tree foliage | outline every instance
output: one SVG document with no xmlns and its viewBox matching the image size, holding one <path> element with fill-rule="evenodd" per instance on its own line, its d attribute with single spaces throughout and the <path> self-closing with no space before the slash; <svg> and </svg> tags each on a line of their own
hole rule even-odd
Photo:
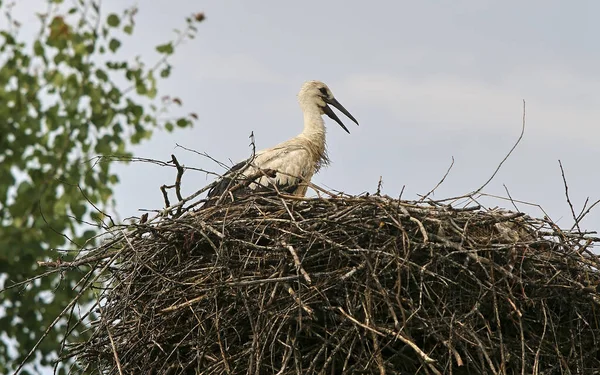
<svg viewBox="0 0 600 375">
<path fill-rule="evenodd" d="M 25 281 L 40 274 L 36 261 L 44 259 L 69 259 L 68 249 L 76 249 L 94 237 L 95 232 L 81 222 L 88 221 L 101 225 L 106 218 L 101 211 L 112 203 L 112 191 L 119 178 L 111 171 L 110 163 L 97 163 L 97 156 L 108 155 L 130 156 L 130 146 L 149 138 L 154 130 L 190 126 L 195 118 L 194 114 L 161 122 L 161 115 L 172 105 L 182 105 L 179 99 L 158 95 L 158 81 L 169 77 L 171 70 L 168 58 L 185 38 L 192 38 L 196 31 L 195 24 L 204 18 L 201 14 L 186 18 L 186 28 L 172 40 L 157 46 L 158 60 L 154 66 L 147 66 L 141 58 L 125 59 L 120 52 L 126 47 L 127 38 L 135 32 L 136 8 L 125 9 L 121 14 L 102 14 L 99 0 L 77 0 L 71 9 L 58 0 L 47 0 L 48 11 L 38 15 L 39 29 L 33 41 L 20 35 L 23 27 L 12 15 L 12 5 L 0 0 L 0 10 L 6 18 L 0 22 L 0 335 L 0 373 L 7 373 L 25 359 L 40 337 L 46 335 L 31 363 L 46 365 L 55 357 L 66 328 L 83 333 L 83 327 L 69 327 L 67 319 L 52 327 L 52 322 L 79 291 L 74 280 L 66 276 Z M 10 345 L 5 345 L 7 338 L 16 341 L 16 357 Z"/>
</svg>

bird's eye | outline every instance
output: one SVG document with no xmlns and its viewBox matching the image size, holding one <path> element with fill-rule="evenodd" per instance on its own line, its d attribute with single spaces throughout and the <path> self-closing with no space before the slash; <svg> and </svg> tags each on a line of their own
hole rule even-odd
<svg viewBox="0 0 600 375">
<path fill-rule="evenodd" d="M 325 87 L 321 87 L 320 89 L 319 87 L 319 90 L 322 94 L 324 96 L 328 96 L 327 89 Z"/>
</svg>

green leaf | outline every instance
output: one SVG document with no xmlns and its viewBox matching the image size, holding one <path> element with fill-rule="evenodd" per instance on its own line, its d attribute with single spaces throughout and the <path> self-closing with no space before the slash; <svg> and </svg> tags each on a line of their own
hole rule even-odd
<svg viewBox="0 0 600 375">
<path fill-rule="evenodd" d="M 120 19 L 119 18 L 116 14 L 112 13 L 107 18 L 107 24 L 111 27 L 118 27 L 120 23 Z"/>
<path fill-rule="evenodd" d="M 27 26 L 42 33 L 17 33 L 12 24 L 5 21 L 12 11 L 5 0 L 0 1 L 0 67 L 0 220 L 4 225 L 0 225 L 0 273 L 10 282 L 18 282 L 42 275 L 36 261 L 49 258 L 71 260 L 77 246 L 67 241 L 67 236 L 80 245 L 97 234 L 97 228 L 79 221 L 103 217 L 90 206 L 106 207 L 114 202 L 113 191 L 118 179 L 112 163 L 94 158 L 99 155 L 131 155 L 131 146 L 152 136 L 154 130 L 162 126 L 161 117 L 167 116 L 163 97 L 177 98 L 180 92 L 161 92 L 155 77 L 168 78 L 172 67 L 164 62 L 156 73 L 149 68 L 155 64 L 142 55 L 134 61 L 118 54 L 124 43 L 123 34 L 131 35 L 135 32 L 134 13 L 116 9 L 114 13 L 101 18 L 102 24 L 88 21 L 100 13 L 99 2 L 74 1 L 91 7 L 66 5 L 52 10 L 50 14 L 35 14 L 35 8 L 23 7 L 33 21 Z M 19 352 L 19 358 L 10 357 L 0 342 L 0 374 L 9 373 L 18 366 L 28 349 L 33 347 L 37 338 L 45 336 L 36 353 L 28 362 L 29 373 L 55 355 L 60 348 L 66 325 L 61 323 L 46 333 L 46 329 L 79 291 L 73 287 L 83 275 L 76 271 L 47 275 L 23 288 L 9 289 L 0 294 L 0 300 L 20 302 L 5 307 L 0 316 L 0 330 Z M 69 339 L 86 340 L 90 326 L 74 325 Z M 165 123 L 164 128 L 169 131 L 190 125 L 190 117 Z M 176 52 L 174 41 L 156 47 L 163 58 Z M 53 303 L 42 302 L 38 295 L 45 292 L 53 293 Z M 81 296 L 80 303 L 85 306 L 93 296 L 89 294 Z M 68 364 L 59 364 L 56 373 L 64 374 Z M 143 36 L 155 45 L 161 42 L 148 36 Z M 64 0 L 48 0 L 48 4 L 60 4 Z M 59 254 L 50 248 L 59 248 L 67 250 Z M 179 37 L 188 39 L 188 33 L 184 31 Z M 181 100 L 172 100 L 181 107 Z"/>
<path fill-rule="evenodd" d="M 136 118 L 140 118 L 143 114 L 144 111 L 142 106 L 138 105 L 130 105 L 129 108 L 131 112 Z"/>
<path fill-rule="evenodd" d="M 24 181 L 20 183 L 17 190 L 17 195 L 20 196 L 27 195 L 32 189 L 32 185 L 28 182 L 26 181 Z"/>
<path fill-rule="evenodd" d="M 104 70 L 98 69 L 97 69 L 95 73 L 96 77 L 100 80 L 105 82 L 108 80 L 108 76 Z"/>
<path fill-rule="evenodd" d="M 147 93 L 147 89 L 143 82 L 138 82 L 136 85 L 136 92 L 140 95 L 146 95 Z"/>
<path fill-rule="evenodd" d="M 65 200 L 61 199 L 57 201 L 54 206 L 54 213 L 57 215 L 62 216 L 66 214 L 66 205 Z"/>
<path fill-rule="evenodd" d="M 71 210 L 75 217 L 79 219 L 83 217 L 83 216 L 87 210 L 87 208 L 85 204 L 77 202 L 72 202 L 70 206 Z"/>
<path fill-rule="evenodd" d="M 156 98 L 158 90 L 157 91 L 156 85 L 153 85 L 147 92 L 146 96 L 151 99 L 152 99 Z M 152 121 L 147 121 L 150 122 Z"/>
<path fill-rule="evenodd" d="M 76 55 L 86 55 L 88 50 L 88 46 L 86 44 L 82 43 L 78 43 L 73 48 Z"/>
<path fill-rule="evenodd" d="M 168 78 L 171 72 L 171 65 L 169 65 L 167 64 L 165 68 L 163 68 L 160 72 L 160 77 L 163 78 Z"/>
<path fill-rule="evenodd" d="M 190 121 L 189 120 L 184 118 L 179 118 L 176 123 L 178 127 L 184 128 L 190 125 Z"/>
<path fill-rule="evenodd" d="M 14 177 L 9 169 L 0 169 L 0 179 L 2 182 L 0 185 L 0 202 L 4 202 L 6 198 L 9 188 L 15 181 Z"/>
<path fill-rule="evenodd" d="M 44 48 L 42 44 L 39 40 L 36 40 L 34 43 L 34 54 L 37 56 L 43 56 L 44 54 Z"/>
<path fill-rule="evenodd" d="M 116 52 L 117 49 L 121 46 L 121 42 L 118 40 L 114 38 L 112 38 L 109 43 L 109 48 L 112 52 Z"/>
<path fill-rule="evenodd" d="M 155 48 L 158 52 L 164 54 L 169 55 L 173 54 L 174 50 L 173 44 L 170 42 L 165 44 L 159 45 Z"/>
<path fill-rule="evenodd" d="M 97 140 L 97 143 L 95 149 L 96 153 L 104 155 L 106 155 L 110 154 L 112 150 L 111 145 L 110 138 L 106 136 L 104 136 Z"/>
</svg>

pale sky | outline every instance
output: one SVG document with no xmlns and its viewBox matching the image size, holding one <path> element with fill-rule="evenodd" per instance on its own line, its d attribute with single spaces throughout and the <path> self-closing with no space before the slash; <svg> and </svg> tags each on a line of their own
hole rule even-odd
<svg viewBox="0 0 600 375">
<path fill-rule="evenodd" d="M 385 195 L 397 196 L 405 184 L 404 199 L 418 199 L 417 193 L 426 193 L 440 180 L 454 156 L 456 165 L 433 198 L 442 198 L 470 192 L 486 181 L 520 134 L 523 98 L 527 103 L 527 123 L 523 141 L 484 192 L 505 196 L 504 183 L 514 199 L 539 203 L 561 227 L 570 227 L 572 219 L 565 197 L 558 160 L 562 160 L 575 210 L 580 210 L 587 196 L 591 202 L 600 199 L 600 93 L 599 2 L 589 1 L 392 1 L 267 1 L 255 2 L 226 0 L 198 1 L 173 0 L 167 1 L 140 1 L 136 33 L 122 48 L 127 55 L 141 55 L 149 62 L 155 58 L 153 46 L 170 38 L 173 28 L 183 27 L 183 18 L 193 12 L 205 12 L 206 20 L 199 25 L 198 37 L 182 46 L 173 60 L 173 76 L 162 87 L 162 93 L 181 97 L 184 103 L 184 112 L 195 112 L 200 117 L 194 129 L 156 134 L 151 140 L 133 149 L 136 156 L 167 160 L 173 152 L 184 165 L 220 171 L 210 160 L 174 147 L 178 143 L 224 161 L 238 161 L 250 155 L 248 134 L 254 132 L 258 149 L 269 147 L 301 132 L 303 118 L 295 96 L 305 80 L 318 79 L 327 83 L 337 98 L 360 122 L 359 127 L 342 117 L 352 134 L 348 134 L 327 118 L 329 152 L 332 164 L 313 179 L 317 184 L 349 193 L 374 192 L 382 175 Z M 115 166 L 122 180 L 114 193 L 120 218 L 139 214 L 138 208 L 158 209 L 164 204 L 158 186 L 174 182 L 175 170 L 136 163 L 126 166 Z M 189 171 L 183 178 L 184 193 L 191 193 L 212 181 L 212 177 Z M 31 0 L 18 4 L 17 12 L 33 23 L 32 4 L 42 4 L 41 0 Z M 600 229 L 600 205 L 582 224 L 587 229 Z M 132 4 L 128 1 L 105 0 L 106 11 Z M 513 208 L 509 201 L 485 200 L 486 205 Z M 519 204 L 519 208 L 537 217 L 543 214 L 538 209 Z"/>
<path fill-rule="evenodd" d="M 157 59 L 153 46 L 171 38 L 173 29 L 183 27 L 183 18 L 194 12 L 205 12 L 206 20 L 200 24 L 197 39 L 186 42 L 173 60 L 173 75 L 162 87 L 162 93 L 178 96 L 184 101 L 183 113 L 194 112 L 200 117 L 194 129 L 158 134 L 132 151 L 139 157 L 168 160 L 173 152 L 184 165 L 219 171 L 218 167 L 207 159 L 174 147 L 178 143 L 223 161 L 235 162 L 250 156 L 249 133 L 254 132 L 258 149 L 269 147 L 301 132 L 303 118 L 295 96 L 305 80 L 319 79 L 327 83 L 340 102 L 361 122 L 359 127 L 342 117 L 352 134 L 347 134 L 327 118 L 330 165 L 313 179 L 319 185 L 353 194 L 375 191 L 380 175 L 384 179 L 383 193 L 397 197 L 405 184 L 404 199 L 414 199 L 430 190 L 444 174 L 454 156 L 455 167 L 433 198 L 455 196 L 474 190 L 486 181 L 520 134 L 523 98 L 527 103 L 527 124 L 523 141 L 484 192 L 505 196 L 504 183 L 516 199 L 540 204 L 561 227 L 570 227 L 573 221 L 565 199 L 558 159 L 563 161 L 575 210 L 579 211 L 588 195 L 592 203 L 600 198 L 600 22 L 600 2 L 552 0 L 376 1 L 370 2 L 350 0 L 320 1 L 171 0 L 167 1 L 140 1 L 135 35 L 123 43 L 122 51 L 128 56 L 142 55 L 145 61 Z M 158 186 L 174 183 L 175 170 L 136 163 L 115 166 L 122 180 L 115 190 L 119 218 L 140 214 L 138 208 L 161 209 L 164 203 Z M 15 17 L 22 22 L 25 35 L 38 30 L 34 11 L 45 12 L 44 0 L 17 1 Z M 188 194 L 211 182 L 213 178 L 191 170 L 183 176 L 183 191 Z M 583 229 L 600 230 L 600 204 L 582 224 Z M 127 0 L 104 0 L 106 13 L 134 4 Z M 485 200 L 486 205 L 512 208 L 509 201 Z M 537 217 L 543 213 L 538 209 L 519 204 L 519 208 Z"/>
</svg>

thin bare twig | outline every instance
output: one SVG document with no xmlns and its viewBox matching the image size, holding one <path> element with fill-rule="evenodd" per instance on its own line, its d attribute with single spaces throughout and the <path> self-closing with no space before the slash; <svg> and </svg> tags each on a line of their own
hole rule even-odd
<svg viewBox="0 0 600 375">
<path fill-rule="evenodd" d="M 171 158 L 172 163 L 176 166 L 177 170 L 177 174 L 175 184 L 176 195 L 178 200 L 179 201 L 183 200 L 183 198 L 181 194 L 181 180 L 183 175 L 185 171 L 185 168 L 180 165 L 174 154 L 173 155 L 172 153 Z"/>
<path fill-rule="evenodd" d="M 433 189 L 432 189 L 420 199 L 420 201 L 424 201 L 428 196 L 435 192 L 436 189 L 444 182 L 446 178 L 449 174 L 453 166 L 455 161 L 453 156 L 452 155 L 452 160 L 450 165 L 440 181 L 435 185 Z"/>
<path fill-rule="evenodd" d="M 512 153 L 520 143 L 523 137 L 525 129 L 526 119 L 526 104 L 524 99 L 523 102 L 522 126 L 520 135 L 517 140 L 513 146 L 507 154 L 502 160 L 499 164 L 494 172 L 486 182 L 473 192 L 469 195 L 475 195 L 480 192 L 491 182 L 498 172 L 504 163 L 510 156 Z"/>
<path fill-rule="evenodd" d="M 567 181 L 565 176 L 564 171 L 562 164 L 560 160 L 558 160 L 559 165 L 564 186 L 565 194 L 567 202 L 569 206 L 572 217 L 574 221 L 573 227 L 576 227 L 580 232 L 579 223 L 574 208 L 569 196 L 568 187 Z"/>
</svg>

